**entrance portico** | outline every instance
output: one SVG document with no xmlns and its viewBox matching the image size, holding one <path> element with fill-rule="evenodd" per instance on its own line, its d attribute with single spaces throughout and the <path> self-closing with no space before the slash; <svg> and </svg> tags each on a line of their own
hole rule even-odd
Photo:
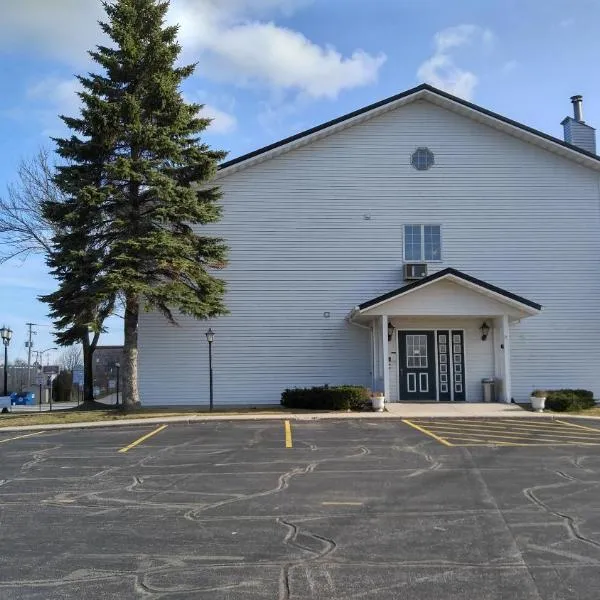
<svg viewBox="0 0 600 600">
<path fill-rule="evenodd" d="M 359 305 L 351 312 L 350 321 L 371 327 L 373 390 L 382 391 L 388 401 L 461 401 L 474 402 L 482 400 L 482 378 L 493 378 L 496 383 L 496 400 L 511 403 L 510 329 L 512 323 L 537 314 L 542 310 L 540 305 L 454 269 L 445 269 L 430 276 Z"/>
</svg>

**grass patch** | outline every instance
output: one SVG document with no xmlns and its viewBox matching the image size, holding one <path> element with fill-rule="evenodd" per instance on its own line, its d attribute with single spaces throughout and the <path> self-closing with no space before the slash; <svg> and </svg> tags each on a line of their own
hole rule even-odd
<svg viewBox="0 0 600 600">
<path fill-rule="evenodd" d="M 211 414 L 208 409 L 204 410 L 191 407 L 174 408 L 140 408 L 124 413 L 116 409 L 87 411 L 67 409 L 50 412 L 26 413 L 16 413 L 0 414 L 0 428 L 34 425 L 63 424 L 121 421 L 125 420 L 149 418 L 184 417 L 213 415 L 220 416 L 251 414 L 277 414 L 285 411 L 283 407 L 275 405 L 271 407 L 231 407 L 215 410 Z"/>
</svg>

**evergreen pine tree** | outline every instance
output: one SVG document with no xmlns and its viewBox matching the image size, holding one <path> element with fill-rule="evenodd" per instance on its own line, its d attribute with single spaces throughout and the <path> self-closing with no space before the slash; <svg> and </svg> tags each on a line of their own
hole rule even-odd
<svg viewBox="0 0 600 600">
<path fill-rule="evenodd" d="M 115 299 L 124 307 L 123 403 L 127 408 L 139 403 L 137 379 L 137 334 L 140 309 L 157 309 L 174 324 L 176 311 L 202 319 L 225 313 L 224 284 L 210 269 L 225 264 L 227 248 L 221 239 L 197 233 L 198 226 L 220 219 L 220 191 L 209 183 L 225 153 L 209 149 L 198 137 L 211 121 L 199 116 L 201 105 L 185 103 L 180 90 L 181 83 L 193 73 L 195 67 L 175 65 L 181 49 L 177 41 L 177 27 L 164 25 L 169 1 L 151 0 L 115 0 L 103 3 L 108 19 L 99 25 L 112 41 L 111 46 L 98 46 L 90 55 L 103 72 L 79 77 L 84 90 L 80 94 L 83 106 L 79 117 L 61 117 L 74 134 L 69 138 L 56 140 L 59 155 L 67 162 L 57 170 L 56 183 L 68 199 L 61 204 L 46 203 L 44 213 L 63 230 L 54 238 L 54 250 L 49 263 L 60 284 L 56 293 L 47 297 L 58 327 L 74 330 L 90 324 Z"/>
</svg>

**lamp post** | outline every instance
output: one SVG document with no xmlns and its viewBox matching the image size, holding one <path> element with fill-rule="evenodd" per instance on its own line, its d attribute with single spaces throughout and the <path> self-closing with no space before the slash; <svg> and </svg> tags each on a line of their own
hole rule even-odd
<svg viewBox="0 0 600 600">
<path fill-rule="evenodd" d="M 118 408 L 119 404 L 119 382 L 120 364 L 119 362 L 115 362 L 116 374 L 116 405 Z"/>
<path fill-rule="evenodd" d="M 209 375 L 210 397 L 210 413 L 213 409 L 213 379 L 212 356 L 212 344 L 214 340 L 214 336 L 215 334 L 211 327 L 205 334 L 207 339 L 209 347 Z"/>
<path fill-rule="evenodd" d="M 52 347 L 41 351 L 37 351 L 38 356 L 39 360 L 38 374 L 39 396 L 39 402 L 40 412 L 42 409 L 42 398 L 43 376 L 42 378 L 43 372 L 43 356 L 46 352 L 55 351 L 58 349 L 56 347 Z M 50 394 L 53 392 L 50 386 Z M 51 405 L 51 397 L 50 399 L 50 407 Z"/>
<path fill-rule="evenodd" d="M 4 370 L 3 393 L 4 396 L 8 396 L 8 387 L 7 383 L 8 379 L 8 347 L 10 343 L 12 336 L 12 330 L 4 325 L 0 330 L 0 336 L 2 340 L 4 347 Z"/>
</svg>

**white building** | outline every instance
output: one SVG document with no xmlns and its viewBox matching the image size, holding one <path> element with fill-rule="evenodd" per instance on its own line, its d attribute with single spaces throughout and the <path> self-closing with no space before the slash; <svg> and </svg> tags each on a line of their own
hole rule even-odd
<svg viewBox="0 0 600 600">
<path fill-rule="evenodd" d="M 224 217 L 210 232 L 225 237 L 230 247 L 230 265 L 221 273 L 228 283 L 227 302 L 231 315 L 203 323 L 182 316 L 180 328 L 171 326 L 157 313 L 144 314 L 140 326 L 140 383 L 143 404 L 208 404 L 208 347 L 204 333 L 210 325 L 216 333 L 213 349 L 216 405 L 278 403 L 284 388 L 328 384 L 360 384 L 384 392 L 390 401 L 435 400 L 481 402 L 483 378 L 497 379 L 498 400 L 526 401 L 533 388 L 587 388 L 600 395 L 600 160 L 595 153 L 595 131 L 583 122 L 580 97 L 574 97 L 575 115 L 562 121 L 569 144 L 426 85 L 421 86 L 221 165 L 217 180 L 224 193 Z"/>
</svg>

